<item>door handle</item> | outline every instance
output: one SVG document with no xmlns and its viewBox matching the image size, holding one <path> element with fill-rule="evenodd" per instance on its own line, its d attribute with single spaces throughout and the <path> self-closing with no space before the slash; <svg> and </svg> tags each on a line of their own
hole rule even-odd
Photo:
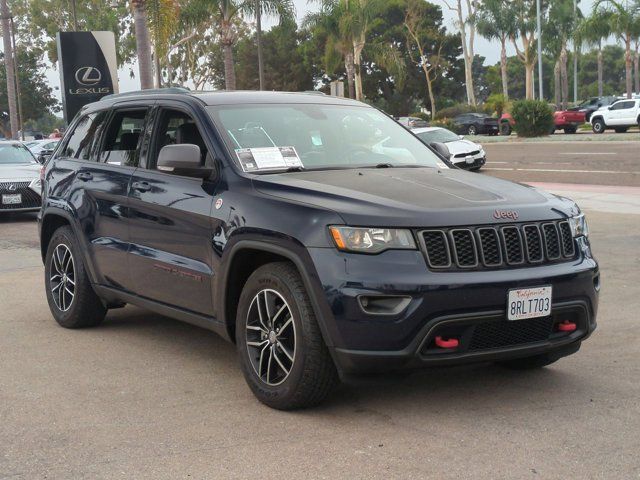
<svg viewBox="0 0 640 480">
<path fill-rule="evenodd" d="M 151 190 L 151 186 L 148 182 L 142 181 L 140 182 L 133 182 L 132 187 L 133 189 L 138 191 L 141 192 L 147 192 Z"/>
<path fill-rule="evenodd" d="M 91 173 L 87 172 L 80 172 L 75 176 L 80 180 L 85 181 L 89 181 L 93 179 L 93 175 Z"/>
</svg>

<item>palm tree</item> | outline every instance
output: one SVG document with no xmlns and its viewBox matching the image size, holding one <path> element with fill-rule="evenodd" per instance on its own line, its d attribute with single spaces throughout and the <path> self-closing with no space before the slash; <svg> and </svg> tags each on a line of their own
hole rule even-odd
<svg viewBox="0 0 640 480">
<path fill-rule="evenodd" d="M 353 50 L 353 36 L 344 11 L 335 7 L 328 10 L 323 7 L 320 12 L 309 14 L 303 19 L 303 27 L 314 29 L 314 34 L 326 38 L 325 45 L 324 60 L 326 72 L 334 72 L 340 63 L 344 62 L 348 88 L 348 94 L 349 98 L 355 98 L 355 70 Z"/>
<path fill-rule="evenodd" d="M 559 72 L 560 82 L 560 102 L 563 110 L 567 110 L 569 93 L 567 62 L 568 50 L 568 42 L 573 37 L 577 27 L 578 22 L 579 10 L 574 9 L 574 0 L 553 0 L 550 6 L 548 20 L 545 26 L 545 36 L 547 39 L 547 45 L 552 44 L 556 44 L 556 67 Z M 558 85 L 556 82 L 556 91 L 558 91 Z"/>
<path fill-rule="evenodd" d="M 636 0 L 635 6 L 630 6 L 615 0 L 597 0 L 594 6 L 594 13 L 605 15 L 608 17 L 612 34 L 616 35 L 620 41 L 624 43 L 625 47 L 626 93 L 628 98 L 632 98 L 633 87 L 632 76 L 632 42 L 640 33 L 640 6 Z"/>
<path fill-rule="evenodd" d="M 133 12 L 136 43 L 136 49 L 138 60 L 141 89 L 146 89 L 153 88 L 153 73 L 150 36 L 148 25 L 147 10 L 146 0 L 131 0 L 131 5 Z"/>
<path fill-rule="evenodd" d="M 153 57 L 157 88 L 162 87 L 162 82 L 161 59 L 165 59 L 168 52 L 170 41 L 178 25 L 180 8 L 177 0 L 146 0 L 146 6 L 148 22 L 148 27 L 153 41 L 154 53 Z"/>
<path fill-rule="evenodd" d="M 597 72 L 598 96 L 603 96 L 603 57 L 602 48 L 603 44 L 611 35 L 610 21 L 606 12 L 593 11 L 589 16 L 584 18 L 579 24 L 577 30 L 577 35 L 583 42 L 589 46 L 595 46 L 597 49 Z"/>
<path fill-rule="evenodd" d="M 500 60 L 503 95 L 506 102 L 509 98 L 508 91 L 507 60 L 507 55 L 506 46 L 508 39 L 514 35 L 515 31 L 515 17 L 509 0 L 485 0 L 480 6 L 474 21 L 479 34 L 489 40 L 499 40 L 501 45 L 501 55 Z"/>
<path fill-rule="evenodd" d="M 353 55 L 355 94 L 355 99 L 362 100 L 364 97 L 362 83 L 362 75 L 361 71 L 362 55 L 372 23 L 384 5 L 384 0 L 320 0 L 322 7 L 324 13 L 338 18 L 338 27 L 340 31 L 344 33 L 343 38 L 350 36 L 352 44 Z"/>
<path fill-rule="evenodd" d="M 264 68 L 262 54 L 262 34 L 261 19 L 263 15 L 269 15 L 281 17 L 288 16 L 295 17 L 295 8 L 291 0 L 284 0 L 280 2 L 266 2 L 263 0 L 254 0 L 255 4 L 254 8 L 256 19 L 256 37 L 258 57 L 259 85 L 260 90 L 264 90 Z"/>
<path fill-rule="evenodd" d="M 2 17 L 3 44 L 4 50 L 4 60 L 6 72 L 7 96 L 9 110 L 11 138 L 17 138 L 18 124 L 17 97 L 15 78 L 15 65 L 13 62 L 13 53 L 11 37 L 11 27 L 10 14 L 6 0 L 0 0 L 0 13 Z"/>
</svg>

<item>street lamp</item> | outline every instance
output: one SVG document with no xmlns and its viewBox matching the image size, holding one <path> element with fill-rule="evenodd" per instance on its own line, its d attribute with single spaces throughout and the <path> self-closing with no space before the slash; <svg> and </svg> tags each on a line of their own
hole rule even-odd
<svg viewBox="0 0 640 480">
<path fill-rule="evenodd" d="M 541 19 L 541 9 L 540 0 L 536 0 L 537 31 L 538 41 L 537 40 L 538 60 L 538 70 L 539 92 L 539 99 L 543 101 L 543 81 L 542 58 L 542 42 Z"/>
</svg>

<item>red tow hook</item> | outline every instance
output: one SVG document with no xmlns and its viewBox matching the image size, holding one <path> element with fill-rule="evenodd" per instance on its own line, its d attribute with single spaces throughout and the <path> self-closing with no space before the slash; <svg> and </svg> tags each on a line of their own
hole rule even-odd
<svg viewBox="0 0 640 480">
<path fill-rule="evenodd" d="M 436 336 L 435 339 L 435 343 L 437 347 L 448 349 L 457 348 L 459 345 L 459 340 L 455 338 L 444 339 L 440 336 Z"/>
<path fill-rule="evenodd" d="M 571 332 L 576 331 L 577 327 L 576 323 L 571 322 L 567 320 L 565 320 L 557 325 L 557 327 L 558 331 L 565 332 Z"/>
</svg>

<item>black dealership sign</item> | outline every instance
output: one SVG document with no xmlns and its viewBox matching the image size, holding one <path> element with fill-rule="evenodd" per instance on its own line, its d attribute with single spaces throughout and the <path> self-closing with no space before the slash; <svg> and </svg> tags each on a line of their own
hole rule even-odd
<svg viewBox="0 0 640 480">
<path fill-rule="evenodd" d="M 118 92 L 118 88 L 115 37 L 113 32 L 102 31 L 92 32 L 58 32 L 57 36 L 58 56 L 61 79 L 61 89 L 65 121 L 69 122 L 84 105 L 98 100 L 106 95 Z"/>
</svg>

